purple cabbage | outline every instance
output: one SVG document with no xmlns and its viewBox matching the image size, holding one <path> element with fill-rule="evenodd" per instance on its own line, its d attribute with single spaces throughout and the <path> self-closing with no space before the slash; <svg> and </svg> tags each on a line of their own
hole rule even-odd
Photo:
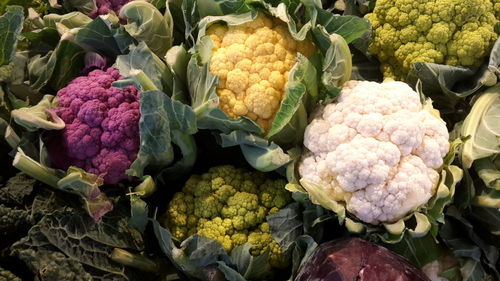
<svg viewBox="0 0 500 281">
<path fill-rule="evenodd" d="M 309 258 L 304 263 L 301 267 L 295 281 L 403 281 L 429 281 L 428 277 L 419 269 L 414 266 L 405 258 L 383 247 L 367 241 L 357 238 L 351 238 L 332 241 L 319 245 Z"/>
</svg>

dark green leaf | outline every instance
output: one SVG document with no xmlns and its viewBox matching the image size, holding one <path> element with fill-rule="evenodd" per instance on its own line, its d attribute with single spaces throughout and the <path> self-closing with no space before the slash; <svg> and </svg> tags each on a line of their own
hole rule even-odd
<svg viewBox="0 0 500 281">
<path fill-rule="evenodd" d="M 30 86 L 33 90 L 37 91 L 46 85 L 51 86 L 56 91 L 60 89 L 79 74 L 84 65 L 84 57 L 85 53 L 83 49 L 77 45 L 67 40 L 64 40 L 59 42 L 55 50 L 42 57 L 36 56 L 29 62 L 28 67 L 29 76 L 32 82 Z"/>
<path fill-rule="evenodd" d="M 303 232 L 302 214 L 300 208 L 299 203 L 293 203 L 288 205 L 284 208 L 277 212 L 267 216 L 266 219 L 269 224 L 271 233 L 273 237 L 280 246 L 283 252 L 288 252 L 288 251 L 295 241 Z"/>
<path fill-rule="evenodd" d="M 174 159 L 174 154 L 172 144 L 173 139 L 183 145 L 187 156 L 189 151 L 196 151 L 195 147 L 185 148 L 195 144 L 190 142 L 182 137 L 194 134 L 197 130 L 195 117 L 194 113 L 190 107 L 178 101 L 173 100 L 164 93 L 160 91 L 146 91 L 141 94 L 141 99 L 140 103 L 141 111 L 141 117 L 139 122 L 141 143 L 138 155 L 136 159 L 131 166 L 127 173 L 134 176 L 142 177 L 145 167 L 155 170 L 161 169 L 171 164 Z"/>
<path fill-rule="evenodd" d="M 113 59 L 118 55 L 123 54 L 124 51 L 122 46 L 128 46 L 133 43 L 133 39 L 129 36 L 125 36 L 125 34 L 118 32 L 122 27 L 116 29 L 110 26 L 110 23 L 105 22 L 101 17 L 98 17 L 84 27 L 75 35 L 74 40 L 76 43 L 84 48 L 97 52 L 109 58 Z M 119 38 L 120 43 L 116 38 Z M 118 33 L 119 37 L 116 37 Z"/>
<path fill-rule="evenodd" d="M 429 263 L 437 260 L 444 254 L 445 249 L 442 245 L 438 244 L 434 238 L 429 234 L 423 237 L 419 238 L 412 238 L 406 233 L 403 238 L 399 243 L 393 244 L 384 244 L 384 246 L 393 251 L 409 259 L 413 264 L 419 268 L 423 267 Z"/>
<path fill-rule="evenodd" d="M 17 41 L 23 27 L 24 15 L 24 9 L 19 6 L 11 6 L 7 8 L 6 13 L 0 17 L 0 66 L 9 63 L 13 58 L 15 54 L 17 45 Z"/>
<path fill-rule="evenodd" d="M 121 213 L 114 213 L 106 217 L 101 224 L 95 224 L 91 218 L 74 210 L 59 210 L 45 216 L 29 231 L 28 236 L 15 243 L 12 247 L 12 254 L 18 257 L 26 263 L 32 271 L 40 274 L 40 280 L 136 280 L 138 273 L 111 260 L 109 255 L 115 247 L 139 251 L 143 250 L 143 243 L 140 235 L 127 225 L 127 218 Z"/>
<path fill-rule="evenodd" d="M 248 243 L 247 243 L 236 248 L 231 251 L 231 260 L 235 263 L 237 270 L 242 276 L 248 280 L 263 280 L 270 275 L 271 271 L 271 266 L 270 266 L 268 253 L 262 255 L 256 256 L 251 255 L 250 252 L 252 245 Z"/>
<path fill-rule="evenodd" d="M 159 90 L 171 95 L 173 90 L 173 78 L 166 64 L 156 55 L 150 50 L 144 42 L 140 42 L 137 46 L 131 46 L 129 54 L 117 56 L 115 67 L 119 70 L 121 75 L 125 76 L 129 76 L 129 71 L 132 69 L 141 69 L 151 80 Z"/>
<path fill-rule="evenodd" d="M 247 161 L 251 166 L 260 171 L 266 172 L 274 170 L 285 165 L 291 161 L 290 156 L 283 151 L 283 149 L 274 143 L 250 133 L 241 130 L 237 130 L 227 134 L 221 134 L 215 135 L 217 142 L 223 147 L 230 147 L 239 145 Z"/>
</svg>

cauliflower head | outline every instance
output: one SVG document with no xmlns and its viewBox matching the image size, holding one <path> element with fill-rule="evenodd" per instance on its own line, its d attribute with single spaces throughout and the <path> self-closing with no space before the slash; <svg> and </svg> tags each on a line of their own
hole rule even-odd
<svg viewBox="0 0 500 281">
<path fill-rule="evenodd" d="M 285 89 L 289 74 L 296 61 L 297 53 L 301 53 L 308 57 L 314 50 L 314 46 L 308 41 L 295 41 L 289 32 L 285 23 L 267 16 L 260 12 L 255 20 L 237 26 L 226 26 L 218 23 L 210 26 L 206 33 L 211 39 L 214 44 L 210 61 L 209 69 L 211 73 L 218 76 L 220 80 L 217 89 L 221 109 L 231 118 L 235 119 L 241 116 L 245 116 L 255 121 L 266 131 L 268 131 L 285 95 Z"/>
<path fill-rule="evenodd" d="M 489 53 L 497 37 L 494 27 L 498 21 L 498 16 L 500 9 L 498 0 L 471 0 L 467 1 L 455 0 L 378 0 L 373 12 L 364 16 L 373 24 L 374 36 L 368 52 L 378 56 L 384 76 L 404 81 L 414 62 L 421 62 L 466 66 L 479 65 Z"/>
<path fill-rule="evenodd" d="M 443 164 L 443 158 L 449 150 L 448 133 L 445 122 L 433 113 L 430 106 L 422 106 L 418 94 L 405 83 L 396 81 L 381 83 L 365 81 L 348 81 L 342 90 L 337 103 L 333 103 L 321 108 L 305 131 L 304 144 L 307 149 L 299 165 L 299 173 L 302 179 L 321 186 L 330 199 L 345 205 L 347 210 L 364 222 L 373 224 L 394 222 L 423 205 L 434 195 L 439 179 L 438 171 Z"/>
<path fill-rule="evenodd" d="M 285 189 L 286 181 L 279 179 L 271 179 L 263 173 L 255 171 L 251 172 L 231 166 L 218 166 L 211 168 L 208 172 L 201 175 L 194 175 L 189 178 L 182 190 L 174 195 L 162 220 L 162 224 L 170 229 L 173 236 L 181 241 L 194 234 L 198 234 L 215 240 L 221 243 L 225 250 L 229 252 L 233 249 L 248 242 L 252 244 L 251 254 L 256 255 L 269 251 L 271 264 L 275 267 L 281 267 L 285 262 L 280 248 L 270 233 L 269 225 L 266 221 L 266 216 L 279 210 L 291 201 L 291 194 Z"/>
<path fill-rule="evenodd" d="M 105 70 L 94 70 L 86 76 L 80 76 L 69 83 L 66 87 L 59 90 L 57 94 L 58 106 L 55 110 L 57 114 L 66 124 L 63 130 L 49 132 L 54 135 L 47 144 L 51 160 L 56 168 L 66 169 L 70 166 L 75 166 L 83 169 L 87 172 L 103 176 L 105 184 L 114 184 L 128 177 L 125 173 L 137 155 L 139 148 L 139 121 L 140 117 L 139 100 L 139 93 L 134 86 L 128 86 L 122 89 L 111 86 L 113 82 L 122 78 L 117 69 L 109 68 Z"/>
</svg>

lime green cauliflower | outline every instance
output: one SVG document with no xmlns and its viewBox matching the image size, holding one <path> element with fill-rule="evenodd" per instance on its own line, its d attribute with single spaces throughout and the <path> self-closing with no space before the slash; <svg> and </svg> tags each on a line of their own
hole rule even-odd
<svg viewBox="0 0 500 281">
<path fill-rule="evenodd" d="M 372 42 L 368 49 L 369 53 L 376 55 L 381 63 L 381 70 L 386 78 L 391 78 L 404 81 L 414 62 L 422 62 L 444 64 L 456 66 L 468 66 L 479 65 L 489 53 L 498 36 L 494 30 L 500 13 L 500 0 L 378 0 L 373 12 L 365 16 L 372 24 L 374 33 Z"/>
<path fill-rule="evenodd" d="M 188 179 L 181 192 L 176 193 L 170 203 L 162 221 L 163 225 L 167 227 L 175 238 L 181 241 L 194 234 L 198 234 L 219 241 L 228 253 L 234 248 L 249 242 L 252 246 L 250 253 L 255 256 L 269 252 L 271 266 L 278 268 L 286 267 L 287 263 L 279 245 L 273 238 L 270 232 L 269 225 L 266 221 L 266 216 L 276 212 L 291 202 L 291 194 L 284 188 L 287 183 L 284 179 L 271 179 L 263 173 L 255 171 L 249 171 L 228 165 L 211 168 L 207 173 L 200 175 L 193 175 Z"/>
</svg>

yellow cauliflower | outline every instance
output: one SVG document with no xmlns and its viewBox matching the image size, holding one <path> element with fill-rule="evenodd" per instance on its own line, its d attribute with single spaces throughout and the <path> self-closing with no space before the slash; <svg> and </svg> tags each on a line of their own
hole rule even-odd
<svg viewBox="0 0 500 281">
<path fill-rule="evenodd" d="M 489 53 L 497 37 L 494 27 L 500 14 L 500 0 L 495 0 L 378 0 L 373 12 L 364 16 L 371 22 L 374 32 L 374 36 L 368 52 L 378 56 L 384 76 L 404 81 L 414 62 L 423 62 L 466 66 L 479 65 Z"/>
<path fill-rule="evenodd" d="M 265 130 L 269 130 L 275 115 L 285 94 L 285 88 L 290 70 L 294 66 L 298 51 L 306 56 L 310 55 L 314 49 L 313 45 L 307 41 L 298 42 L 294 40 L 283 22 L 272 19 L 260 12 L 255 20 L 236 26 L 227 26 L 219 24 L 212 25 L 207 32 L 214 44 L 209 69 L 212 74 L 219 76 L 220 80 L 216 90 L 220 101 L 220 108 L 231 118 L 235 119 L 241 116 L 245 116 L 255 121 Z"/>
</svg>

